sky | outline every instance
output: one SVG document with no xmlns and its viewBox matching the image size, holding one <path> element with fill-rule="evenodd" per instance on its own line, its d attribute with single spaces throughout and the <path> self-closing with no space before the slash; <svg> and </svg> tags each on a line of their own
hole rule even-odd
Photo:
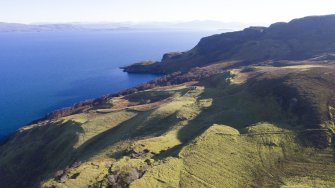
<svg viewBox="0 0 335 188">
<path fill-rule="evenodd" d="M 335 0 L 0 0 L 0 22 L 31 23 L 51 23 L 74 22 L 122 22 L 126 21 L 137 22 L 177 22 L 197 20 L 212 20 L 226 22 L 235 22 L 259 24 L 264 25 L 280 21 L 288 21 L 292 19 L 312 15 L 316 15 L 335 14 Z"/>
</svg>

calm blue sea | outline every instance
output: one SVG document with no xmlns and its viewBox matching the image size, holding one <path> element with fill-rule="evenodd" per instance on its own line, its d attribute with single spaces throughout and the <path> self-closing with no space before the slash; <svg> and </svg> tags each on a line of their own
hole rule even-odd
<svg viewBox="0 0 335 188">
<path fill-rule="evenodd" d="M 31 33 L 0 33 L 0 137 L 11 133 L 21 126 L 44 115 L 49 112 L 60 108 L 70 106 L 79 101 L 98 97 L 140 84 L 157 77 L 157 75 L 142 74 L 128 74 L 121 71 L 119 67 L 139 61 L 148 59 L 159 60 L 163 53 L 171 51 L 183 51 L 191 48 L 203 37 L 214 33 L 212 32 L 155 32 L 115 31 L 113 32 L 53 32 Z"/>
</svg>

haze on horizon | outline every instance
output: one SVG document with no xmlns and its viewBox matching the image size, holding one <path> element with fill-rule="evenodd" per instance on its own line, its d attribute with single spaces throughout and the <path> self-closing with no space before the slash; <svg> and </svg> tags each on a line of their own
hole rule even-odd
<svg viewBox="0 0 335 188">
<path fill-rule="evenodd" d="M 177 22 L 199 20 L 212 20 L 226 22 L 235 22 L 266 25 L 280 21 L 288 21 L 295 18 L 314 15 L 334 14 L 335 0 L 323 0 L 322 2 L 315 0 L 297 0 L 293 1 L 287 0 L 237 0 L 233 1 L 225 0 L 172 0 L 168 1 L 164 0 L 95 0 L 56 0 L 9 0 L 0 0 L 0 22 L 25 23 L 54 23 L 77 22 L 123 22 L 127 21 L 136 22 Z"/>
</svg>

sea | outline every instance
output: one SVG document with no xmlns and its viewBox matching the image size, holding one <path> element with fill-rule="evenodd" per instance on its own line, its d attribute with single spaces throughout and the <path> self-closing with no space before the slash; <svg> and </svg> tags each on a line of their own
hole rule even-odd
<svg viewBox="0 0 335 188">
<path fill-rule="evenodd" d="M 167 52 L 188 50 L 195 46 L 202 37 L 217 33 L 217 31 L 78 31 L 76 32 L 28 32 L 0 33 L 0 139 L 12 133 L 20 127 L 57 109 L 68 107 L 78 102 L 99 97 L 108 94 L 117 92 L 146 82 L 160 76 L 151 74 L 129 74 L 124 72 L 119 68 L 142 60 L 160 60 L 163 54 Z"/>
</svg>

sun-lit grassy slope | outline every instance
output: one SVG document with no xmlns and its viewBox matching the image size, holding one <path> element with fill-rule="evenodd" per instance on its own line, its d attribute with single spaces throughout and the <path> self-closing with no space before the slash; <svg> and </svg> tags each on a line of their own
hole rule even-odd
<svg viewBox="0 0 335 188">
<path fill-rule="evenodd" d="M 118 153 L 123 151 L 123 156 L 131 152 L 141 153 L 144 149 L 148 149 L 150 151 L 150 155 L 142 160 L 138 159 L 128 159 L 127 166 L 131 161 L 138 160 L 144 162 L 145 159 L 149 159 L 164 150 L 167 150 L 181 143 L 177 136 L 178 129 L 185 124 L 188 119 L 192 118 L 198 114 L 203 105 L 197 104 L 195 97 L 203 92 L 203 88 L 191 89 L 186 87 L 176 90 L 167 89 L 168 92 L 175 92 L 174 97 L 159 106 L 147 111 L 133 112 L 137 114 L 132 120 L 123 122 L 116 130 L 105 131 L 95 139 L 90 140 L 82 145 L 82 148 L 78 148 L 83 156 L 78 157 L 82 158 L 90 156 L 90 160 L 96 160 L 100 163 L 113 163 L 113 168 L 115 164 L 115 160 L 111 158 L 115 155 L 122 155 Z M 111 113 L 100 115 L 81 125 L 83 127 L 95 127 L 99 128 L 103 125 L 102 120 L 112 117 L 121 113 L 123 116 L 125 112 L 111 112 Z M 99 180 L 99 173 L 93 173 L 90 178 L 80 176 L 79 174 L 76 178 L 79 188 L 82 184 L 82 181 L 87 182 L 88 178 L 90 180 L 92 185 Z M 69 186 L 73 186 L 73 180 L 70 179 L 69 182 L 57 183 L 57 181 L 46 182 L 45 185 Z M 91 129 L 85 129 L 90 133 L 89 135 L 96 133 L 98 131 Z M 65 118 L 77 118 L 77 115 Z M 142 98 L 140 94 L 134 95 Z M 156 93 L 158 91 L 152 91 L 152 93 Z M 105 168 L 101 169 L 104 173 Z M 109 175 L 105 171 L 105 175 Z M 160 122 L 158 125 L 155 123 Z M 131 107 L 127 107 L 129 110 Z"/>
<path fill-rule="evenodd" d="M 298 134 L 288 130 L 283 129 L 268 123 L 262 123 L 253 125 L 242 134 L 237 130 L 231 127 L 222 125 L 213 125 L 200 136 L 182 149 L 178 157 L 168 158 L 163 162 L 153 166 L 142 178 L 132 183 L 130 187 L 281 187 L 279 186 L 288 187 L 302 186 L 313 187 L 331 187 L 335 182 L 335 175 L 333 159 L 329 150 L 320 150 L 303 147 L 296 141 Z"/>
<path fill-rule="evenodd" d="M 43 122 L 23 128 L 4 144 L 0 148 L 0 187 L 119 187 L 204 187 L 273 187 L 288 186 L 331 187 L 334 183 L 335 171 L 332 143 L 333 116 L 334 110 L 332 101 L 335 70 L 332 64 L 314 65 L 296 62 L 293 66 L 272 66 L 273 64 L 229 68 L 216 64 L 188 73 L 186 77 L 192 77 L 191 81 L 174 85 L 168 84 L 107 99 L 103 105 L 98 105 L 73 115 Z"/>
</svg>

